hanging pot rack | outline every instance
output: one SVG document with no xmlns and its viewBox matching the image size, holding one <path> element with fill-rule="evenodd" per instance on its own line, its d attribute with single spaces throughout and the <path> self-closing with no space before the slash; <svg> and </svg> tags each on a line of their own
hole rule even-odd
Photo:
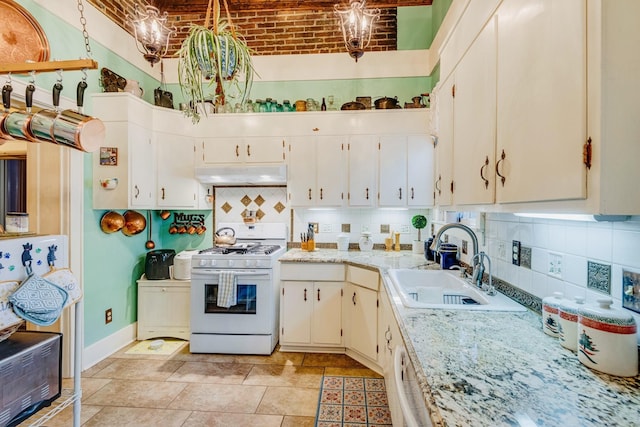
<svg viewBox="0 0 640 427">
<path fill-rule="evenodd" d="M 17 74 L 27 74 L 31 72 L 50 72 L 62 70 L 65 71 L 74 71 L 86 69 L 98 69 L 98 62 L 92 59 L 79 59 L 77 60 L 49 61 L 40 62 L 18 63 L 0 63 L 0 74 L 14 73 Z"/>
</svg>

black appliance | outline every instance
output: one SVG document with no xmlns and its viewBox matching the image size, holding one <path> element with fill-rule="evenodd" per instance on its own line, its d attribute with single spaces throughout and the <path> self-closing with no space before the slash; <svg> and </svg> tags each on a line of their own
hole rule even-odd
<svg viewBox="0 0 640 427">
<path fill-rule="evenodd" d="M 171 268 L 173 265 L 175 254 L 175 250 L 171 249 L 161 249 L 157 250 L 153 250 L 148 252 L 146 256 L 145 267 L 145 275 L 147 280 L 160 280 L 171 279 Z"/>
<path fill-rule="evenodd" d="M 49 406 L 61 395 L 62 375 L 62 335 L 57 333 L 26 331 L 21 331 L 15 333 L 0 344 L 0 426 L 5 427 L 16 426 L 42 408 Z"/>
</svg>

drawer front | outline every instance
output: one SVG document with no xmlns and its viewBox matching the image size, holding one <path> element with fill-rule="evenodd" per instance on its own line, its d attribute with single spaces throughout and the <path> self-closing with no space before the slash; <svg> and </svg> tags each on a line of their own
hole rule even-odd
<svg viewBox="0 0 640 427">
<path fill-rule="evenodd" d="M 347 281 L 355 284 L 361 286 L 377 291 L 379 288 L 379 282 L 380 278 L 378 272 L 370 270 L 352 266 L 347 266 Z"/>
<path fill-rule="evenodd" d="M 280 270 L 280 279 L 283 280 L 310 281 L 344 281 L 345 277 L 345 268 L 343 264 L 319 263 L 282 263 Z"/>
</svg>

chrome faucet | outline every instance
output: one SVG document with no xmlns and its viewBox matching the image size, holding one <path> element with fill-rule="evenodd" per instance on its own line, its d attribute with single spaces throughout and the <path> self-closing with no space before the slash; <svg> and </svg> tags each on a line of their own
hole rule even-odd
<svg viewBox="0 0 640 427">
<path fill-rule="evenodd" d="M 486 292 L 488 295 L 492 296 L 496 294 L 495 288 L 493 287 L 492 280 L 492 274 L 491 261 L 489 257 L 485 252 L 481 251 L 475 255 L 472 259 L 472 263 L 478 267 L 474 269 L 474 271 L 472 278 L 472 282 L 477 286 Z M 488 264 L 488 284 L 485 286 L 482 282 L 485 268 L 484 265 L 485 259 Z"/>
<path fill-rule="evenodd" d="M 474 255 L 478 254 L 479 250 L 478 245 L 478 240 L 476 235 L 472 229 L 465 225 L 460 223 L 450 223 L 442 226 L 438 231 L 433 240 L 433 242 L 429 248 L 434 251 L 438 251 L 440 246 L 440 239 L 442 235 L 446 231 L 451 229 L 456 228 L 460 229 L 468 233 L 471 238 L 472 242 L 473 250 Z M 473 266 L 475 271 L 475 263 Z"/>
<path fill-rule="evenodd" d="M 465 231 L 471 238 L 473 248 L 472 269 L 472 283 L 476 286 L 482 289 L 483 288 L 482 281 L 484 270 L 484 259 L 487 259 L 489 264 L 489 279 L 490 283 L 489 288 L 493 289 L 491 281 L 491 266 L 489 257 L 483 252 L 479 252 L 479 246 L 477 237 L 474 231 L 469 227 L 460 223 L 448 223 L 441 227 L 434 238 L 432 245 L 430 247 L 431 250 L 435 251 L 439 250 L 441 236 L 448 230 L 455 228 Z"/>
</svg>

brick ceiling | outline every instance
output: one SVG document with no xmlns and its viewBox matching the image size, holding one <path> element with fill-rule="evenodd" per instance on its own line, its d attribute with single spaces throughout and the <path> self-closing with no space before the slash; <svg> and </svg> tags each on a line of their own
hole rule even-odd
<svg viewBox="0 0 640 427">
<path fill-rule="evenodd" d="M 332 10 L 334 4 L 341 3 L 348 5 L 348 0 L 226 0 L 230 11 L 240 12 L 244 12 L 252 10 Z M 171 13 L 195 12 L 207 10 L 208 0 L 153 0 L 148 2 L 164 11 Z M 370 0 L 366 3 L 368 8 L 393 8 L 403 6 L 423 6 L 432 4 L 432 0 Z M 221 8 L 224 1 L 220 0 Z"/>
</svg>

